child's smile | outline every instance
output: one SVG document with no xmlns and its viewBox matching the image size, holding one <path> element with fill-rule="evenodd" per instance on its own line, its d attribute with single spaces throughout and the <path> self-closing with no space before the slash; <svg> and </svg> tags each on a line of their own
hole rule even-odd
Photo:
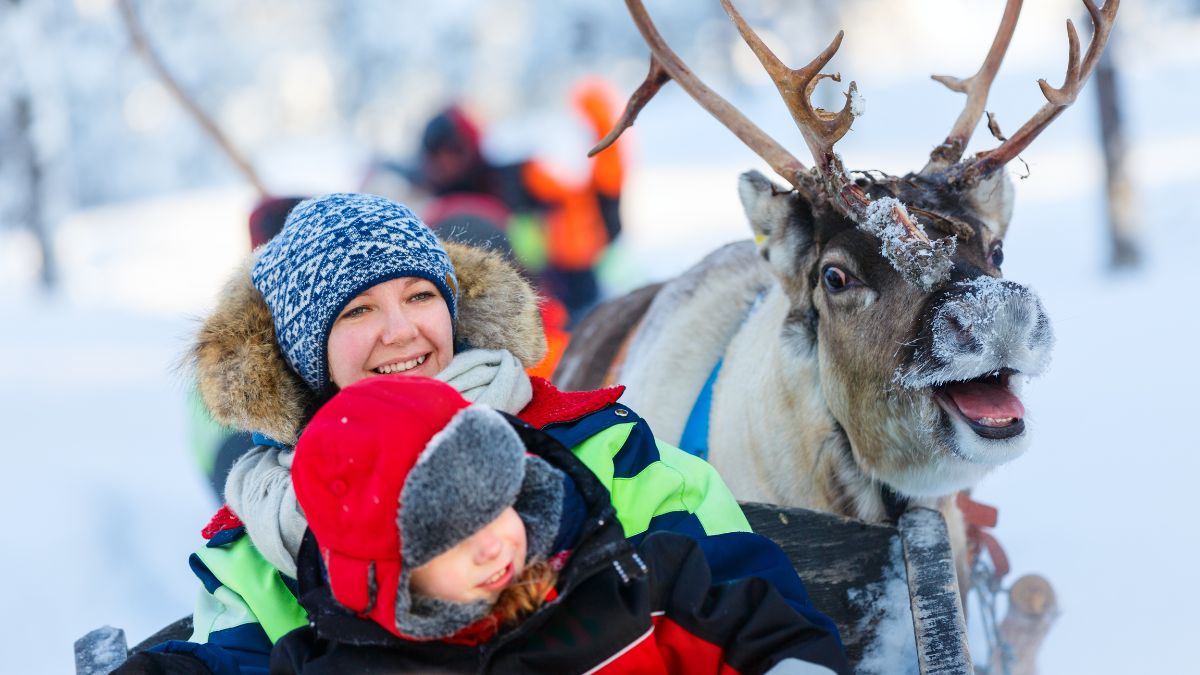
<svg viewBox="0 0 1200 675">
<path fill-rule="evenodd" d="M 489 591 L 499 591 L 504 589 L 511 580 L 513 576 L 513 566 L 511 562 L 502 569 L 494 574 L 479 585 L 482 588 Z"/>
</svg>

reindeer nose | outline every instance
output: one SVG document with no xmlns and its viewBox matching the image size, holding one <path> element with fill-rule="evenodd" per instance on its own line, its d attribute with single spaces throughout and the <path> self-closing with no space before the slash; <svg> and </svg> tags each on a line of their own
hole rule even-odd
<svg viewBox="0 0 1200 675">
<path fill-rule="evenodd" d="M 984 276 L 956 284 L 953 292 L 938 311 L 934 324 L 935 351 L 945 360 L 972 355 L 985 357 L 990 361 L 1043 361 L 1053 341 L 1049 320 L 1037 296 L 1027 288 L 1015 282 Z"/>
<path fill-rule="evenodd" d="M 961 317 L 950 314 L 945 317 L 944 326 L 945 335 L 951 340 L 956 348 L 963 350 L 970 350 L 974 345 L 975 340 L 969 327 L 965 325 Z"/>
</svg>

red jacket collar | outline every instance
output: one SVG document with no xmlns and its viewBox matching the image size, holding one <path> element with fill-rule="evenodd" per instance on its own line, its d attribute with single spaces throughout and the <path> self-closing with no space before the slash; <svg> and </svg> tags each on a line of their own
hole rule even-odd
<svg viewBox="0 0 1200 675">
<path fill-rule="evenodd" d="M 529 404 L 518 413 L 518 417 L 535 428 L 541 429 L 550 424 L 575 420 L 606 407 L 616 402 L 626 389 L 623 385 L 619 385 L 591 391 L 577 392 L 565 392 L 558 389 L 546 379 L 534 376 L 530 378 L 533 390 L 533 397 Z"/>
<path fill-rule="evenodd" d="M 203 538 L 209 540 L 222 531 L 228 530 L 243 526 L 242 520 L 226 505 L 222 506 L 218 512 L 213 517 L 207 526 L 201 532 Z"/>
</svg>

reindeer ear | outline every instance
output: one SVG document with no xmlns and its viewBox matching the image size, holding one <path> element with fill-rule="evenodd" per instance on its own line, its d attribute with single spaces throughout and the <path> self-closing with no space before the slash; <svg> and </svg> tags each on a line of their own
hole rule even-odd
<svg viewBox="0 0 1200 675">
<path fill-rule="evenodd" d="M 1007 172 L 1001 170 L 978 182 L 967 195 L 969 203 L 979 218 L 991 231 L 993 238 L 1004 238 L 1013 213 L 1014 189 Z"/>
<path fill-rule="evenodd" d="M 790 191 L 776 185 L 756 170 L 751 170 L 740 175 L 738 190 L 742 204 L 755 236 L 755 240 L 760 251 L 764 249 L 772 235 L 783 227 L 788 220 L 790 209 L 789 197 Z"/>
</svg>

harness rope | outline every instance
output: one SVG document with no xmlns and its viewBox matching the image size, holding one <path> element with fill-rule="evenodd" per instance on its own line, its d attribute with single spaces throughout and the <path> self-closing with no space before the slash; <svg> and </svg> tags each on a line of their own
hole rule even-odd
<svg viewBox="0 0 1200 675">
<path fill-rule="evenodd" d="M 967 528 L 968 560 L 970 564 L 968 592 L 976 596 L 979 606 L 982 626 L 987 648 L 985 666 L 976 665 L 976 672 L 982 675 L 1010 675 L 1016 659 L 1013 648 L 1001 635 L 997 611 L 997 598 L 1008 597 L 1011 587 L 1005 587 L 1002 582 L 1011 569 L 1008 558 L 997 539 L 987 530 L 996 526 L 998 519 L 998 510 L 994 507 L 974 501 L 967 490 L 956 495 L 956 503 L 963 515 Z M 993 672 L 992 663 L 998 664 L 999 669 Z M 968 598 L 963 598 L 964 606 Z"/>
</svg>

